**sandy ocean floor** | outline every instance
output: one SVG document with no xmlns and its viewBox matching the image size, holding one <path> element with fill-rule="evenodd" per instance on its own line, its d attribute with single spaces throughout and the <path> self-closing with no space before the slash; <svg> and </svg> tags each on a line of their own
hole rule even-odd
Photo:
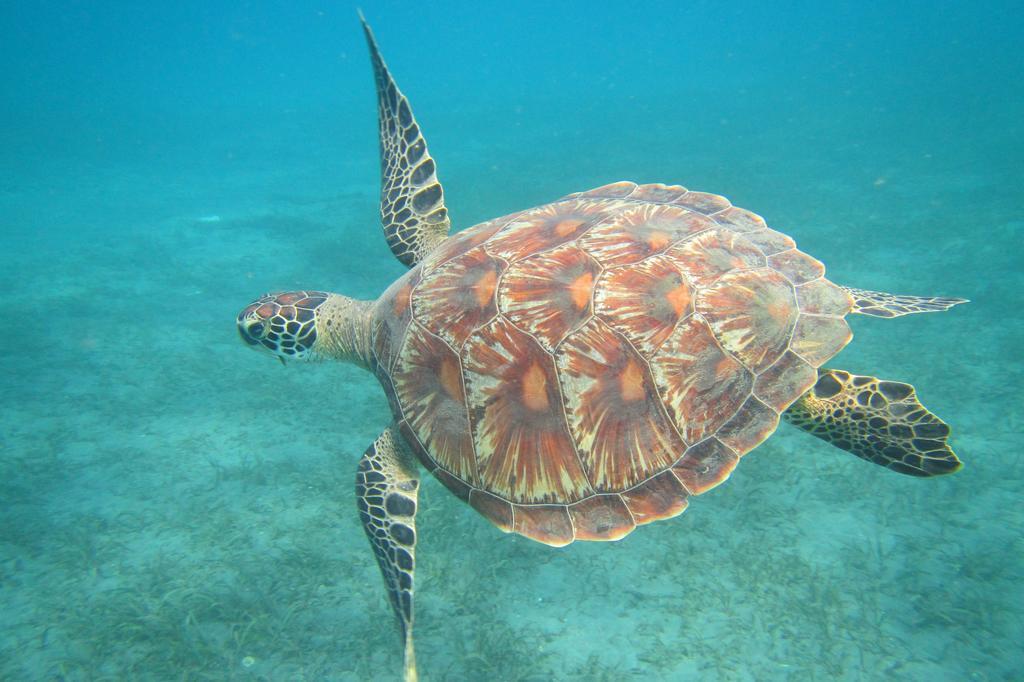
<svg viewBox="0 0 1024 682">
<path fill-rule="evenodd" d="M 1024 146 L 1008 110 L 965 138 L 962 124 L 923 123 L 915 107 L 879 112 L 862 103 L 850 111 L 779 96 L 759 121 L 754 105 L 723 103 L 722 116 L 698 116 L 682 137 L 668 115 L 675 102 L 576 108 L 555 98 L 420 109 L 458 227 L 614 180 L 661 181 L 724 194 L 791 235 L 842 284 L 911 294 L 964 296 L 973 302 L 946 313 L 891 320 L 851 319 L 856 339 L 830 366 L 914 383 L 924 403 L 954 427 L 954 445 L 966 467 L 955 476 L 921 481 L 876 468 L 784 425 L 719 488 L 699 498 L 677 519 L 641 528 L 619 543 L 577 543 L 560 551 L 500 532 L 428 477 L 421 493 L 417 578 L 417 656 L 424 680 L 1011 680 L 1024 668 L 1024 561 L 1022 369 L 1024 280 L 1019 160 Z M 377 171 L 370 100 L 342 141 L 292 123 L 258 138 L 234 138 L 196 158 L 188 150 L 138 159 L 25 158 L 0 174 L 0 277 L 9 327 L 0 337 L 0 679 L 396 680 L 402 661 L 389 607 L 356 513 L 352 478 L 360 454 L 389 420 L 386 402 L 373 377 L 343 365 L 282 366 L 243 347 L 233 327 L 236 311 L 267 289 L 322 288 L 371 299 L 403 271 L 385 247 L 376 222 Z M 579 115 L 569 133 L 551 122 Z M 349 139 L 366 139 L 349 155 Z"/>
</svg>

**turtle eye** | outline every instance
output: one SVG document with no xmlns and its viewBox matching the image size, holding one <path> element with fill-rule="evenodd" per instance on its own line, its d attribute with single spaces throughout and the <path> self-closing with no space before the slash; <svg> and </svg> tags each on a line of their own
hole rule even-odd
<svg viewBox="0 0 1024 682">
<path fill-rule="evenodd" d="M 262 338 L 265 332 L 265 326 L 261 323 L 257 322 L 249 326 L 247 330 L 250 336 L 254 338 Z"/>
</svg>

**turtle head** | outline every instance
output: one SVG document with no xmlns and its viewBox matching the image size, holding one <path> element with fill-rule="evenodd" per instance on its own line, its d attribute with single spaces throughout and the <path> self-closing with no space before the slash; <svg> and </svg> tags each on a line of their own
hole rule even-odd
<svg viewBox="0 0 1024 682">
<path fill-rule="evenodd" d="M 237 328 L 242 341 L 250 347 L 276 356 L 283 364 L 288 360 L 310 360 L 330 358 L 348 361 L 368 367 L 372 353 L 369 348 L 369 302 L 360 301 L 338 294 L 319 291 L 294 291 L 267 294 L 252 302 L 239 313 L 236 320 Z"/>
<path fill-rule="evenodd" d="M 289 292 L 266 294 L 245 307 L 237 316 L 237 328 L 242 340 L 252 348 L 273 354 L 283 363 L 288 359 L 305 360 L 314 358 L 318 352 L 317 312 L 330 298 L 331 294 L 314 291 Z"/>
</svg>

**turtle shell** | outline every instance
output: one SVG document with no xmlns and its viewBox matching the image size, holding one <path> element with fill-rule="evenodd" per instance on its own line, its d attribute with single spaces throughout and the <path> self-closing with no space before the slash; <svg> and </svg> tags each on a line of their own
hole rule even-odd
<svg viewBox="0 0 1024 682">
<path fill-rule="evenodd" d="M 794 240 L 767 227 L 763 219 L 717 196 L 678 187 L 621 182 L 474 226 L 452 237 L 390 287 L 375 304 L 373 344 L 377 375 L 386 389 L 397 424 L 422 463 L 449 489 L 501 528 L 556 546 L 575 540 L 617 540 L 639 525 L 680 514 L 690 498 L 723 482 L 743 455 L 767 438 L 778 425 L 780 413 L 816 382 L 816 370 L 852 338 L 844 318 L 853 304 L 845 292 L 824 278 L 823 265 L 795 248 Z"/>
</svg>

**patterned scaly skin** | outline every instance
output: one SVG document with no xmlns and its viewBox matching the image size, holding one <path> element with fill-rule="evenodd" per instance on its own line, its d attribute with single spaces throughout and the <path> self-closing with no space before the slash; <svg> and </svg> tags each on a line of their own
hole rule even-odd
<svg viewBox="0 0 1024 682">
<path fill-rule="evenodd" d="M 398 88 L 381 55 L 369 26 L 363 21 L 363 28 L 373 64 L 377 94 L 381 167 L 381 190 L 380 215 L 387 243 L 395 257 L 409 268 L 420 261 L 448 236 L 450 221 L 445 205 L 443 189 L 436 175 L 436 167 L 407 99 Z"/>
<path fill-rule="evenodd" d="M 242 340 L 250 347 L 272 353 L 282 361 L 332 359 L 349 362 L 364 367 L 371 367 L 370 333 L 371 327 L 369 314 L 371 303 L 332 293 L 319 291 L 296 291 L 264 295 L 242 310 L 237 319 L 237 327 Z"/>
<path fill-rule="evenodd" d="M 822 368 L 814 387 L 794 403 L 782 416 L 785 421 L 863 459 L 901 473 L 923 477 L 953 473 L 961 468 L 961 463 L 948 444 L 949 426 L 919 403 L 914 387 L 906 383 L 881 380 L 874 377 L 854 375 L 845 371 Z"/>
<path fill-rule="evenodd" d="M 413 596 L 416 534 L 415 525 L 419 479 L 415 463 L 393 424 L 387 428 L 366 451 L 360 462 L 356 477 L 357 500 L 364 529 L 378 562 L 399 627 L 405 650 L 405 682 L 413 682 L 417 679 L 412 631 L 414 616 Z"/>
<path fill-rule="evenodd" d="M 850 287 L 840 287 L 852 297 L 853 303 L 852 313 L 884 318 L 890 318 L 919 313 L 930 312 L 942 312 L 956 305 L 968 302 L 967 299 L 946 297 L 930 297 L 899 295 Z"/>
</svg>

